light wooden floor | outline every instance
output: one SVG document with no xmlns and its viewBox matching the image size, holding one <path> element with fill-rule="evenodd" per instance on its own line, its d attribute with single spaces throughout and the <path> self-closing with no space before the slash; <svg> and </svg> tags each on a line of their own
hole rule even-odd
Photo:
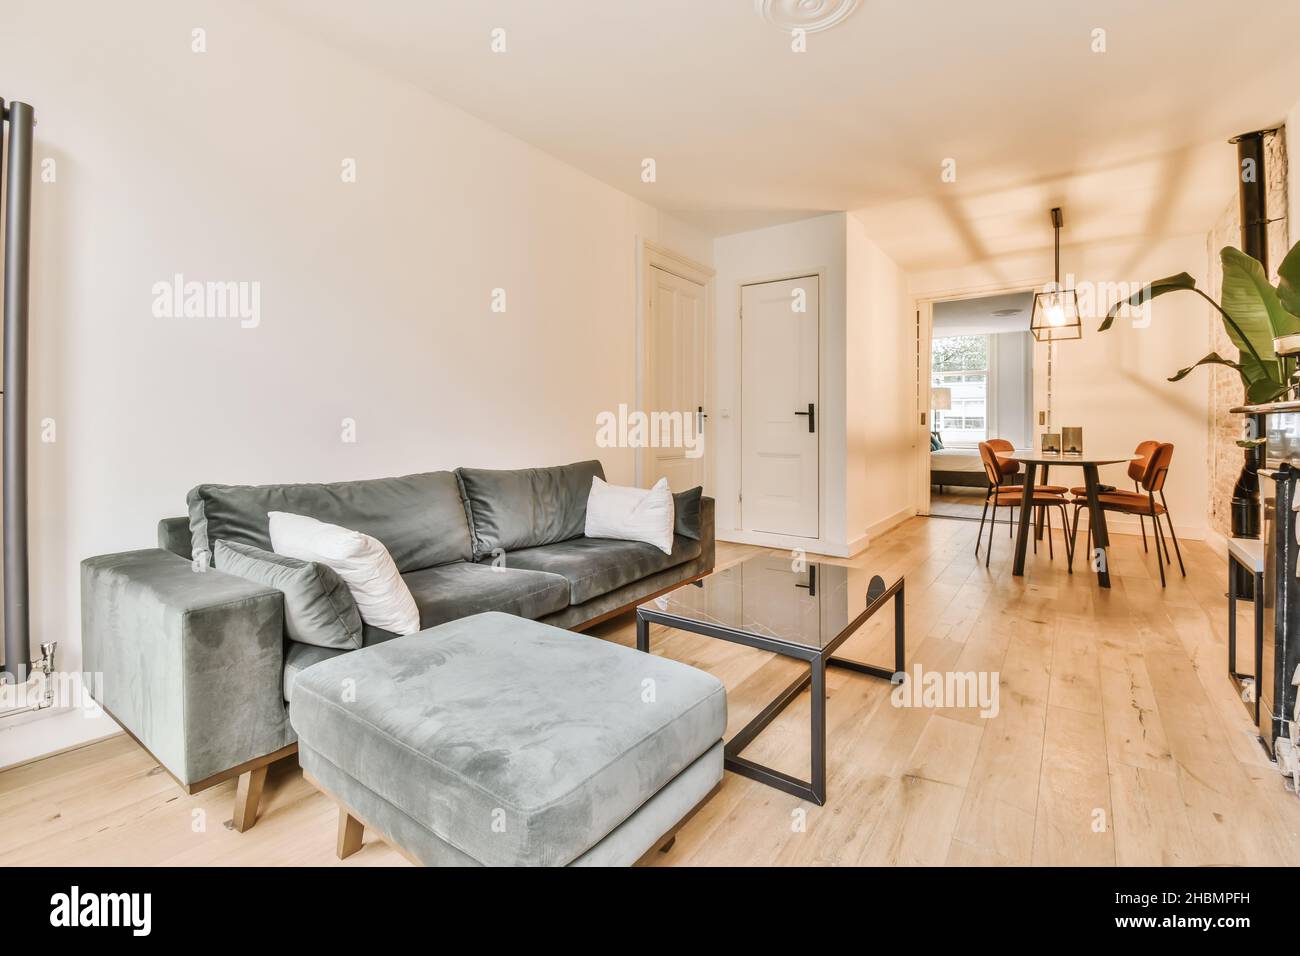
<svg viewBox="0 0 1300 956">
<path fill-rule="evenodd" d="M 917 518 L 882 537 L 852 563 L 906 573 L 909 668 L 1000 672 L 1000 713 L 985 720 L 974 710 L 897 708 L 884 682 L 837 669 L 828 673 L 829 803 L 819 808 L 729 773 L 719 794 L 689 823 L 657 865 L 878 864 L 1300 864 L 1300 802 L 1266 760 L 1225 673 L 1224 564 L 1199 542 L 1184 543 L 1189 575 L 1160 590 L 1153 556 L 1143 555 L 1139 538 L 1117 534 L 1112 556 L 1114 589 L 1101 593 L 1090 575 L 1065 576 L 1063 558 L 1032 557 L 1025 579 L 1010 576 L 1011 541 L 997 537 L 991 571 L 972 553 L 976 524 Z M 336 809 L 305 783 L 292 760 L 272 768 L 258 825 L 242 836 L 230 830 L 233 782 L 189 798 L 129 739 L 119 737 L 0 774 L 0 864 L 334 864 Z M 716 673 L 727 685 L 733 732 L 791 678 L 797 665 L 756 651 L 679 632 L 658 632 L 654 650 Z M 807 694 L 746 753 L 802 776 L 807 774 Z M 845 645 L 842 654 L 887 661 L 890 615 L 882 615 Z M 343 865 L 406 865 L 368 830 L 365 847 Z M 625 619 L 599 628 L 602 638 L 632 644 L 632 623 Z M 722 545 L 719 564 L 734 562 L 758 549 Z"/>
<path fill-rule="evenodd" d="M 986 493 L 984 489 L 945 486 L 942 493 L 935 486 L 931 490 L 930 514 L 938 516 L 980 518 L 983 508 Z M 999 519 L 1006 513 L 1000 509 Z"/>
</svg>

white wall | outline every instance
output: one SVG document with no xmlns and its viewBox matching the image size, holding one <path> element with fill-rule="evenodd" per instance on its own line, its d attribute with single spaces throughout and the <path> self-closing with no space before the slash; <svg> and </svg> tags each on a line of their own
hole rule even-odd
<svg viewBox="0 0 1300 956">
<path fill-rule="evenodd" d="M 185 491 L 197 483 L 335 480 L 469 466 L 525 466 L 601 457 L 613 482 L 632 482 L 633 452 L 595 447 L 596 412 L 634 401 L 635 238 L 642 236 L 708 263 L 712 243 L 651 208 L 415 89 L 296 35 L 249 4 L 138 2 L 126 18 L 116 5 L 12 0 L 0 7 L 0 92 L 34 105 L 38 117 L 36 161 L 54 160 L 57 180 L 34 185 L 31 363 L 31 555 L 33 640 L 58 639 L 64 669 L 80 667 L 78 562 L 88 555 L 154 546 L 158 518 L 185 513 Z M 260 282 L 261 322 L 243 329 L 236 318 L 154 318 L 152 286 L 180 272 L 188 279 Z M 207 53 L 191 52 L 193 27 L 206 29 Z M 356 158 L 357 183 L 340 181 L 344 158 Z M 491 292 L 507 292 L 507 313 L 489 311 Z M 55 421 L 57 441 L 36 441 L 46 418 Z M 341 441 L 344 418 L 356 420 L 356 443 Z"/>
<path fill-rule="evenodd" d="M 745 540 L 739 526 L 741 374 L 739 307 L 741 285 L 820 273 L 821 378 L 818 411 L 820 442 L 820 537 L 808 548 L 829 553 L 846 553 L 845 518 L 845 386 L 843 346 L 845 339 L 845 214 L 837 213 L 792 223 L 718 238 L 714 242 L 713 260 L 716 271 L 716 387 L 717 425 L 714 431 L 716 474 L 716 532 L 725 540 Z"/>
<path fill-rule="evenodd" d="M 1053 426 L 1083 426 L 1086 446 L 1130 452 L 1139 441 L 1152 438 L 1175 443 L 1176 449 L 1166 490 L 1178 533 L 1189 538 L 1203 538 L 1207 527 L 1209 386 L 1202 370 L 1179 383 L 1169 383 L 1167 377 L 1210 351 L 1206 302 L 1192 294 L 1175 295 L 1153 300 L 1150 327 L 1140 328 L 1122 318 L 1106 333 L 1097 333 L 1100 315 L 1085 321 L 1082 340 L 1057 343 L 1054 367 Z M 1204 234 L 1143 243 L 1113 243 L 1062 247 L 1062 271 L 1076 276 L 1076 284 L 1129 282 L 1136 285 L 1186 270 L 1204 284 L 1206 267 Z M 910 291 L 917 300 L 1041 285 L 1052 277 L 1052 251 L 1047 245 L 1041 254 L 1002 258 L 966 268 L 909 274 Z M 1121 468 L 1103 469 L 1103 480 L 1118 484 L 1125 480 Z M 1135 521 L 1116 518 L 1111 524 L 1118 530 L 1137 530 Z M 1037 368 L 1045 366 L 1047 345 L 1035 344 Z M 1072 474 L 1052 475 L 1070 484 L 1081 477 L 1075 468 Z M 1103 315 L 1109 303 L 1098 306 Z"/>
<path fill-rule="evenodd" d="M 718 533 L 726 539 L 781 545 L 798 543 L 768 536 L 746 535 L 739 527 L 738 497 L 741 471 L 739 419 L 741 380 L 738 313 L 740 287 L 747 283 L 821 272 L 820 456 L 821 536 L 806 547 L 831 555 L 848 555 L 866 546 L 869 537 L 914 512 L 911 418 L 914 401 L 915 332 L 902 271 L 868 238 L 864 225 L 852 214 L 838 213 L 720 238 L 713 245 L 717 275 L 717 400 L 721 428 L 716 429 Z"/>
<path fill-rule="evenodd" d="M 847 541 L 850 554 L 867 546 L 871 537 L 915 513 L 916 421 L 916 313 L 908 300 L 905 277 L 897 265 L 868 237 L 866 227 L 854 213 L 847 216 L 847 336 L 844 356 L 847 386 Z"/>
</svg>

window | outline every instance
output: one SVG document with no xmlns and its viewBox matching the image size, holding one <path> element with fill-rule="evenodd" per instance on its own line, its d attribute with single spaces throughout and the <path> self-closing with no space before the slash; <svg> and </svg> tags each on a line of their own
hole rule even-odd
<svg viewBox="0 0 1300 956">
<path fill-rule="evenodd" d="M 932 349 L 932 385 L 951 389 L 951 409 L 935 411 L 935 427 L 940 433 L 945 446 L 974 447 L 989 437 L 989 422 L 992 416 L 990 404 L 990 389 L 993 343 L 990 334 L 941 337 L 934 339 Z"/>
</svg>

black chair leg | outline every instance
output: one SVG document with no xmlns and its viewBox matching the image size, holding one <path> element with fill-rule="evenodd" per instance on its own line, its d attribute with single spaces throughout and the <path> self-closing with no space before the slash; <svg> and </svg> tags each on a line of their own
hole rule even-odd
<svg viewBox="0 0 1300 956">
<path fill-rule="evenodd" d="M 1145 529 L 1144 516 L 1138 515 L 1144 548 L 1144 552 L 1149 552 L 1147 545 L 1147 539 Z M 1139 484 L 1135 481 L 1134 483 L 1135 491 L 1140 491 Z"/>
<path fill-rule="evenodd" d="M 1051 508 L 1047 507 L 1043 509 L 1045 530 L 1048 541 L 1049 549 L 1049 561 L 1054 559 L 1054 547 L 1051 534 L 1051 522 L 1050 518 Z"/>
<path fill-rule="evenodd" d="M 989 509 L 989 498 L 986 496 L 980 521 L 980 524 L 975 545 L 975 554 L 978 555 L 980 545 L 985 523 L 985 518 Z"/>
<path fill-rule="evenodd" d="M 990 529 L 990 538 L 986 548 L 986 569 L 990 566 L 992 543 L 996 526 L 996 514 L 998 507 L 994 499 Z"/>
<path fill-rule="evenodd" d="M 1173 541 L 1174 547 L 1179 563 L 1182 576 L 1186 577 L 1185 567 L 1181 556 L 1181 552 L 1172 521 L 1172 517 L 1165 500 L 1165 496 L 1163 490 L 1161 492 L 1161 503 L 1165 510 L 1165 515 L 1171 537 Z"/>
<path fill-rule="evenodd" d="M 1160 523 L 1153 515 L 1153 523 L 1154 529 L 1153 538 L 1156 546 L 1157 562 L 1160 572 L 1160 577 L 1162 588 L 1167 587 L 1165 570 L 1165 566 L 1167 559 L 1165 555 L 1168 549 L 1163 539 L 1163 535 Z"/>
</svg>

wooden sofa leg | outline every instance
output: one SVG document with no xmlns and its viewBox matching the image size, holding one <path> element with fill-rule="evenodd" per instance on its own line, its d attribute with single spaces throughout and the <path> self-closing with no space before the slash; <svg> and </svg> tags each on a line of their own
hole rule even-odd
<svg viewBox="0 0 1300 956">
<path fill-rule="evenodd" d="M 339 806 L 339 813 L 336 852 L 339 859 L 345 859 L 361 848 L 363 842 L 364 826 L 361 821 L 352 816 L 346 808 Z"/>
<path fill-rule="evenodd" d="M 233 825 L 236 832 L 243 833 L 254 825 L 267 773 L 268 766 L 264 765 L 242 773 L 238 779 L 233 818 Z"/>
</svg>

